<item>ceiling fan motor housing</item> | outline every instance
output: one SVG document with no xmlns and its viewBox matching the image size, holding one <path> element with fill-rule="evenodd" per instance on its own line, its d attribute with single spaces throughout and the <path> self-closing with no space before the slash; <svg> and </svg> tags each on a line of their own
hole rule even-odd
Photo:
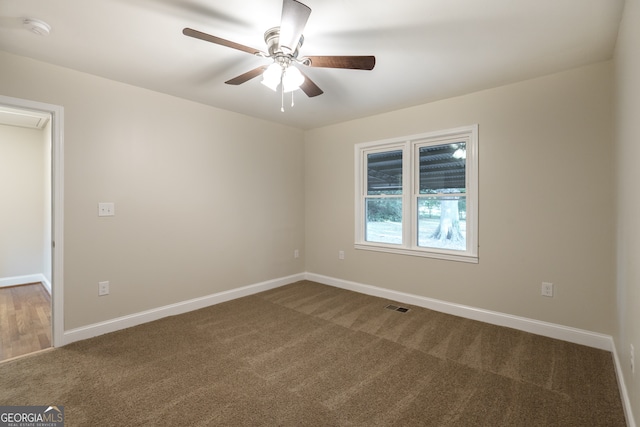
<svg viewBox="0 0 640 427">
<path fill-rule="evenodd" d="M 267 45 L 269 55 L 280 62 L 280 58 L 289 58 L 285 62 L 289 63 L 298 56 L 299 50 L 304 41 L 304 37 L 302 34 L 294 51 L 290 52 L 288 48 L 284 47 L 284 49 L 279 45 L 280 27 L 273 27 L 265 32 L 264 37 L 265 42 Z"/>
</svg>

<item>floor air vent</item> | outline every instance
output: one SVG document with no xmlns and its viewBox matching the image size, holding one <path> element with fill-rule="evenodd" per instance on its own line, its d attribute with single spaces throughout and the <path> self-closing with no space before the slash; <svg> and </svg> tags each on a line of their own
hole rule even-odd
<svg viewBox="0 0 640 427">
<path fill-rule="evenodd" d="M 390 304 L 385 307 L 385 308 L 391 310 L 400 312 L 405 313 L 409 311 L 410 309 L 405 307 L 401 307 L 394 305 Z"/>
</svg>

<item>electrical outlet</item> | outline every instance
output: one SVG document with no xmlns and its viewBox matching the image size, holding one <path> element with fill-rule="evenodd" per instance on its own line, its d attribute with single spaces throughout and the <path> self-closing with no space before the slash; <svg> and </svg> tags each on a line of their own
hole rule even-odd
<svg viewBox="0 0 640 427">
<path fill-rule="evenodd" d="M 338 254 L 338 258 L 341 260 L 344 260 L 345 258 L 345 252 L 342 250 L 340 250 Z"/>
<path fill-rule="evenodd" d="M 635 358 L 634 354 L 635 352 L 633 344 L 630 344 L 630 363 L 632 375 L 636 374 L 635 373 L 635 364 L 634 360 Z"/>
<path fill-rule="evenodd" d="M 543 282 L 541 288 L 541 295 L 544 296 L 549 297 L 553 297 L 553 291 L 554 291 L 553 287 L 553 283 L 545 282 Z"/>
<path fill-rule="evenodd" d="M 109 281 L 103 281 L 98 283 L 98 295 L 100 296 L 104 296 L 109 294 L 109 285 L 110 285 Z"/>
<path fill-rule="evenodd" d="M 299 258 L 299 251 L 300 250 L 296 249 L 294 251 L 294 258 L 297 258 L 295 259 Z"/>
</svg>

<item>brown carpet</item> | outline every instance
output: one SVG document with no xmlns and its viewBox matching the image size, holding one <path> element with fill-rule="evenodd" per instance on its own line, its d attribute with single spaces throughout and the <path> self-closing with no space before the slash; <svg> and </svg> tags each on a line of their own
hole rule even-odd
<svg viewBox="0 0 640 427">
<path fill-rule="evenodd" d="M 405 313 L 384 309 L 390 301 L 306 281 L 80 342 L 32 356 L 0 364 L 0 405 L 64 405 L 67 426 L 291 426 L 295 425 L 330 426 L 420 425 L 428 426 L 625 426 L 611 353 L 582 346 L 452 316 L 417 307 Z"/>
</svg>

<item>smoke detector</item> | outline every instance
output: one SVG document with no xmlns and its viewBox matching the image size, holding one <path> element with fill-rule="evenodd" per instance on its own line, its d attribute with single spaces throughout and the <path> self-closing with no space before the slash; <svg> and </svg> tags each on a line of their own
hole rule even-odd
<svg viewBox="0 0 640 427">
<path fill-rule="evenodd" d="M 23 27 L 29 31 L 36 34 L 40 36 L 48 36 L 51 30 L 51 26 L 42 20 L 30 18 L 25 18 L 23 21 Z"/>
</svg>

